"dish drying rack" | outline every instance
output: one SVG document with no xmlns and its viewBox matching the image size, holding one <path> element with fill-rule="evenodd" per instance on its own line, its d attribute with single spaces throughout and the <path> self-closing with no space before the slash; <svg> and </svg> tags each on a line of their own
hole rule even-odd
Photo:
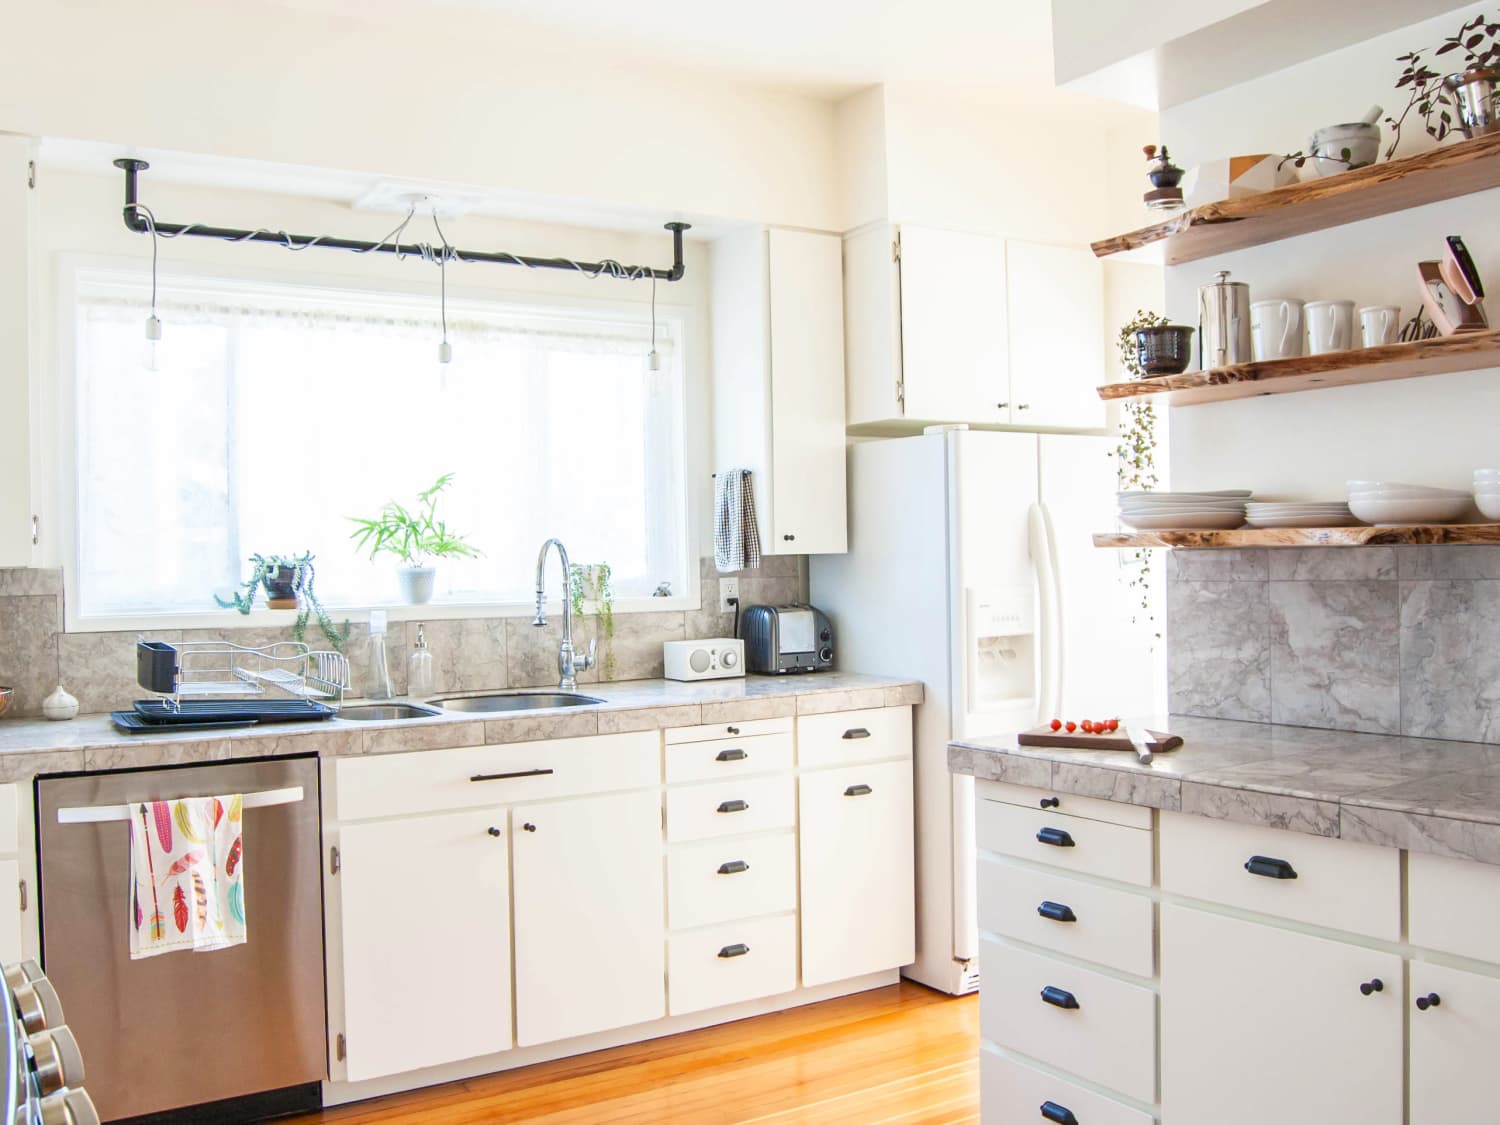
<svg viewBox="0 0 1500 1125">
<path fill-rule="evenodd" d="M 182 712 L 184 700 L 222 700 L 262 697 L 269 703 L 297 701 L 306 704 L 310 712 L 339 709 L 351 682 L 349 659 L 339 652 L 315 650 L 300 642 L 285 641 L 255 648 L 224 641 L 179 642 L 141 641 L 137 646 L 137 680 L 141 687 L 157 695 L 171 711 Z"/>
</svg>

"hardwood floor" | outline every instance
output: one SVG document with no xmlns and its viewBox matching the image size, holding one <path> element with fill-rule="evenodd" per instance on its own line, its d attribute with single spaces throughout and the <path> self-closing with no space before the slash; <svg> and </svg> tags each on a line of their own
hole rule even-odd
<svg viewBox="0 0 1500 1125">
<path fill-rule="evenodd" d="M 905 981 L 898 985 L 780 1013 L 334 1109 L 292 1120 L 292 1125 L 466 1125 L 538 1123 L 565 1125 L 950 1125 L 978 1122 L 978 996 L 954 999 Z"/>
</svg>

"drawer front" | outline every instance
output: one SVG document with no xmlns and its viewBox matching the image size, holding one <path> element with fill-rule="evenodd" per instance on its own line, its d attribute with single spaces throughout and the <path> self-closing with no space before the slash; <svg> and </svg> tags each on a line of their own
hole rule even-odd
<svg viewBox="0 0 1500 1125">
<path fill-rule="evenodd" d="M 631 733 L 335 760 L 336 816 L 342 821 L 444 810 L 511 804 L 536 800 L 659 786 L 660 782 L 660 734 L 656 730 Z"/>
<path fill-rule="evenodd" d="M 791 991 L 796 988 L 796 943 L 797 925 L 795 915 L 732 923 L 669 938 L 668 948 L 668 987 L 669 1015 L 678 1015 Z"/>
<path fill-rule="evenodd" d="M 755 778 L 669 789 L 666 796 L 668 842 L 676 842 L 732 836 L 793 827 L 795 820 L 794 777 L 786 775 Z"/>
<path fill-rule="evenodd" d="M 793 735 L 789 732 L 727 739 L 716 739 L 668 745 L 666 749 L 666 779 L 668 783 L 693 782 L 728 779 L 740 776 L 792 770 L 794 764 Z"/>
<path fill-rule="evenodd" d="M 1015 949 L 986 938 L 981 940 L 981 973 L 984 984 L 980 991 L 982 1035 L 1000 1046 L 1015 1050 L 1146 1103 L 1156 1101 L 1156 997 L 1153 991 L 1103 974 Z M 1050 995 L 1076 1003 L 1077 1007 L 1061 1007 L 1043 1000 L 1044 989 Z"/>
<path fill-rule="evenodd" d="M 1396 942 L 1400 936 L 1400 851 L 1280 829 L 1244 825 L 1181 814 L 1163 813 L 1161 819 L 1161 884 L 1163 891 Z"/>
<path fill-rule="evenodd" d="M 1071 879 L 1057 873 L 982 858 L 978 865 L 978 916 L 981 929 L 1148 978 L 1154 974 L 1154 903 L 1145 895 Z"/>
<path fill-rule="evenodd" d="M 798 764 L 805 769 L 830 767 L 912 756 L 912 707 L 903 706 L 804 716 L 797 718 L 797 740 Z"/>
<path fill-rule="evenodd" d="M 1143 829 L 1152 828 L 1152 810 L 1146 807 L 1060 793 L 1006 783 L 981 780 L 976 782 L 977 791 L 984 799 L 1031 809 L 1049 809 L 1059 813 Z"/>
<path fill-rule="evenodd" d="M 673 745 L 729 738 L 750 737 L 774 734 L 793 734 L 793 719 L 789 717 L 776 718 L 668 729 L 665 733 L 666 745 Z"/>
<path fill-rule="evenodd" d="M 1414 852 L 1408 854 L 1408 931 L 1411 944 L 1500 965 L 1500 866 Z"/>
<path fill-rule="evenodd" d="M 668 854 L 668 908 L 669 928 L 676 931 L 729 921 L 795 910 L 797 905 L 797 854 L 795 833 L 789 832 L 776 835 L 714 841 L 677 846 Z"/>
<path fill-rule="evenodd" d="M 979 848 L 1058 867 L 1149 887 L 1153 881 L 1152 832 L 1035 808 L 979 799 L 975 830 Z"/>
<path fill-rule="evenodd" d="M 1080 1125 L 1153 1125 L 1153 1116 L 1007 1057 L 987 1047 L 981 1049 L 981 1125 L 1021 1125 L 1028 1122 L 1062 1121 L 1075 1120 Z M 1054 1109 L 1050 1118 L 1041 1111 L 1049 1103 Z"/>
</svg>

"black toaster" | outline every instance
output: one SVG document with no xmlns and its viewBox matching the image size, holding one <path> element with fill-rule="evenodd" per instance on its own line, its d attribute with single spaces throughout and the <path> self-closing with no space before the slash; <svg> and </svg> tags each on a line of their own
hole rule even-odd
<svg viewBox="0 0 1500 1125">
<path fill-rule="evenodd" d="M 808 605 L 792 604 L 784 606 L 753 605 L 743 609 L 740 634 L 745 647 L 745 667 L 748 672 L 774 674 L 815 672 L 832 668 L 834 656 L 833 632 L 827 615 Z"/>
</svg>

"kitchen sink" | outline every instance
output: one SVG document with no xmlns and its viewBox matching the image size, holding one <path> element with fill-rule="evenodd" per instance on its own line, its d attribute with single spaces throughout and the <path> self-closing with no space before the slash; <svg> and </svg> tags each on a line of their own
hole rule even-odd
<svg viewBox="0 0 1500 1125">
<path fill-rule="evenodd" d="M 555 692 L 528 692 L 482 694 L 427 701 L 450 711 L 486 713 L 520 711 L 584 706 L 602 703 L 603 699 L 575 693 Z"/>
<path fill-rule="evenodd" d="M 440 715 L 441 711 L 433 707 L 407 703 L 375 704 L 347 706 L 340 709 L 337 717 L 355 721 L 384 721 L 427 718 Z"/>
</svg>

